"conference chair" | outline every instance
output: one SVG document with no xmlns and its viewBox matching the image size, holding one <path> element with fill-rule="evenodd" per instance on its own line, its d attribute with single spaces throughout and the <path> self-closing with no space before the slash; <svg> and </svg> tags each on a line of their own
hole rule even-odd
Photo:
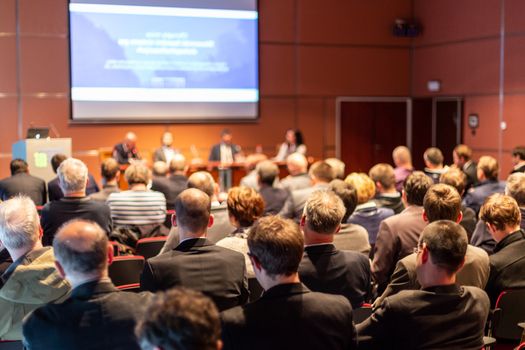
<svg viewBox="0 0 525 350">
<path fill-rule="evenodd" d="M 492 319 L 489 329 L 489 336 L 497 339 L 497 343 L 510 343 L 519 344 L 523 331 L 523 329 L 518 326 L 519 323 L 525 321 L 525 303 L 523 302 L 525 299 L 525 288 L 520 288 L 502 291 L 496 302 L 495 309 L 493 310 Z"/>
<path fill-rule="evenodd" d="M 135 255 L 142 256 L 146 259 L 153 257 L 159 254 L 160 251 L 167 240 L 167 236 L 160 236 L 156 237 L 152 237 L 139 239 L 136 246 L 136 250 Z"/>
<path fill-rule="evenodd" d="M 114 258 L 111 264 L 108 269 L 109 276 L 113 283 L 117 288 L 124 286 L 140 283 L 140 276 L 143 270 L 144 265 L 145 261 L 144 257 L 140 256 L 119 256 Z"/>
</svg>

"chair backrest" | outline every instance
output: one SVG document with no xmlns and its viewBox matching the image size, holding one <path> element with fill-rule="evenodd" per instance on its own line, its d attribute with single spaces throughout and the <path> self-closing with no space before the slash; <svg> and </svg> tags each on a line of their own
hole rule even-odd
<svg viewBox="0 0 525 350">
<path fill-rule="evenodd" d="M 116 287 L 133 284 L 140 283 L 140 276 L 144 267 L 144 257 L 140 256 L 119 256 L 115 257 L 112 263 L 108 268 L 109 276 L 113 283 Z"/>
<path fill-rule="evenodd" d="M 114 241 L 110 241 L 108 242 L 112 245 L 113 249 L 113 253 L 115 257 L 119 255 L 119 247 L 118 242 Z"/>
<path fill-rule="evenodd" d="M 140 288 L 140 283 L 132 283 L 134 284 L 122 285 L 118 286 L 117 288 L 122 291 L 134 292 L 137 293 L 141 291 Z"/>
<path fill-rule="evenodd" d="M 524 288 L 503 291 L 498 298 L 495 307 L 494 320 L 492 330 L 492 337 L 498 339 L 515 340 L 516 342 L 520 341 L 523 330 L 518 325 L 518 323 L 525 321 L 525 288 Z"/>
<path fill-rule="evenodd" d="M 0 340 L 0 350 L 23 350 L 24 348 L 22 341 L 7 341 L 9 340 L 4 341 Z"/>
<path fill-rule="evenodd" d="M 167 240 L 167 236 L 160 236 L 158 237 L 153 237 L 145 238 L 138 240 L 136 247 L 136 255 L 142 256 L 146 259 L 153 257 L 159 254 L 160 251 Z"/>
</svg>

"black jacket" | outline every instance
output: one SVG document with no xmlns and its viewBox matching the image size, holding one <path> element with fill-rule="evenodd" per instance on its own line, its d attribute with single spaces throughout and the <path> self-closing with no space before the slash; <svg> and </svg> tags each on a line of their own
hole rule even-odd
<svg viewBox="0 0 525 350">
<path fill-rule="evenodd" d="M 44 180 L 26 173 L 19 173 L 0 181 L 0 199 L 4 201 L 19 194 L 25 195 L 31 198 L 35 204 L 35 205 L 40 206 L 45 204 L 47 200 L 46 184 Z"/>
</svg>

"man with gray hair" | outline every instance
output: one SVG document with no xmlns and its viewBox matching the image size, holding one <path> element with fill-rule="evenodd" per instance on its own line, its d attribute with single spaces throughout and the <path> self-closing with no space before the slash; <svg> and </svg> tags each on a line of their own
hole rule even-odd
<svg viewBox="0 0 525 350">
<path fill-rule="evenodd" d="M 312 291 L 343 295 L 349 300 L 353 309 L 358 308 L 370 298 L 371 288 L 371 278 L 370 263 L 367 257 L 359 252 L 351 251 L 340 251 L 334 247 L 334 234 L 338 232 L 341 226 L 341 221 L 345 214 L 346 209 L 341 199 L 333 191 L 318 191 L 311 195 L 305 206 L 300 225 L 304 235 L 305 243 L 305 253 L 299 266 L 299 272 L 300 280 Z"/>
<path fill-rule="evenodd" d="M 308 162 L 306 158 L 303 154 L 299 153 L 293 153 L 287 157 L 287 167 L 289 175 L 282 180 L 281 180 L 280 184 L 282 188 L 287 190 L 290 192 L 301 189 L 306 188 L 311 186 L 311 182 L 310 177 L 307 172 L 308 168 Z"/>
<path fill-rule="evenodd" d="M 41 241 L 41 232 L 37 210 L 32 200 L 28 197 L 17 196 L 0 204 L 0 246 L 4 246 L 11 257 L 13 262 L 0 277 L 0 340 L 22 340 L 22 318 L 33 310 L 48 303 L 59 302 L 67 297 L 70 287 L 68 283 L 62 279 L 56 270 L 54 263 L 53 249 L 49 247 L 43 247 Z"/>
<path fill-rule="evenodd" d="M 58 232 L 53 243 L 56 259 L 56 267 L 61 276 L 69 281 L 73 287 L 71 297 L 59 305 L 49 304 L 38 309 L 31 314 L 24 323 L 23 330 L 25 347 L 30 350 L 47 349 L 120 349 L 140 349 L 133 332 L 136 321 L 144 311 L 145 307 L 151 296 L 149 293 L 120 292 L 112 283 L 108 276 L 108 266 L 113 258 L 113 249 L 108 243 L 107 235 L 101 227 L 95 223 L 83 220 L 74 220 L 65 224 Z"/>
<path fill-rule="evenodd" d="M 62 225 L 66 222 L 73 219 L 83 219 L 93 221 L 100 225 L 107 234 L 111 233 L 112 225 L 109 206 L 106 203 L 95 201 L 86 196 L 86 186 L 88 179 L 88 171 L 86 165 L 80 160 L 73 158 L 69 158 L 62 162 L 57 171 L 60 186 L 65 196 L 57 201 L 47 203 L 42 210 L 41 217 L 41 222 L 44 233 L 43 236 L 43 243 L 45 246 L 52 245 L 53 239 L 55 234 Z"/>
<path fill-rule="evenodd" d="M 256 169 L 259 192 L 265 203 L 265 207 L 263 215 L 275 215 L 280 211 L 289 195 L 288 191 L 274 186 L 276 178 L 278 178 L 279 170 L 278 166 L 273 161 L 265 160 L 257 164 Z"/>
</svg>

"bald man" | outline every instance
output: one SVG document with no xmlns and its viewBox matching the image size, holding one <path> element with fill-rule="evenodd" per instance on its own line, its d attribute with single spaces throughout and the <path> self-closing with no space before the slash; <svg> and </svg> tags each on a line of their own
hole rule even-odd
<svg viewBox="0 0 525 350">
<path fill-rule="evenodd" d="M 134 335 L 134 329 L 136 321 L 144 311 L 145 306 L 151 297 L 151 293 L 142 293 L 120 292 L 112 283 L 108 276 L 108 266 L 113 260 L 113 249 L 108 243 L 107 235 L 97 223 L 81 220 L 67 222 L 56 235 L 53 246 L 56 260 L 55 264 L 60 275 L 71 283 L 73 290 L 70 298 L 62 304 L 49 304 L 36 310 L 24 323 L 23 332 L 26 349 L 36 350 L 41 349 L 118 349 L 140 349 Z"/>
<path fill-rule="evenodd" d="M 396 183 L 396 188 L 398 192 L 402 192 L 403 188 L 403 184 L 406 178 L 414 171 L 410 150 L 405 146 L 399 146 L 394 149 L 392 156 L 395 166 L 396 166 L 394 170 Z"/>
<path fill-rule="evenodd" d="M 136 160 L 142 159 L 136 146 L 137 136 L 132 132 L 128 132 L 125 137 L 124 141 L 114 146 L 113 153 L 113 158 L 115 158 L 119 164 L 129 164 Z"/>
<path fill-rule="evenodd" d="M 309 174 L 307 173 L 308 167 L 308 162 L 306 158 L 303 154 L 297 153 L 293 153 L 287 157 L 287 167 L 289 175 L 281 181 L 281 187 L 286 190 L 290 192 L 297 190 L 303 189 L 311 186 L 311 180 Z"/>
</svg>

